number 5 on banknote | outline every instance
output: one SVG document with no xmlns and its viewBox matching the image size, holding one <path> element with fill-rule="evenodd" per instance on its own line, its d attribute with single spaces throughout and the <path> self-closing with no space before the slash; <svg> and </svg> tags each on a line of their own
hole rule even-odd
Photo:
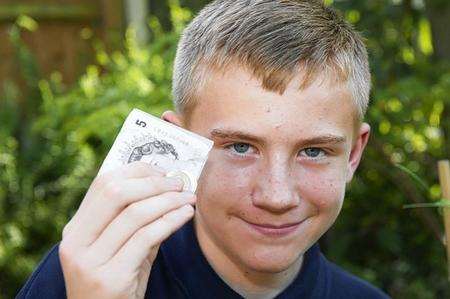
<svg viewBox="0 0 450 299">
<path fill-rule="evenodd" d="M 173 176 L 180 177 L 185 183 L 184 189 L 195 192 L 197 185 L 197 181 L 206 162 L 209 152 L 213 145 L 213 141 L 155 117 L 138 109 L 133 109 L 125 121 L 100 169 L 99 174 L 118 167 L 122 165 L 136 161 L 141 161 L 158 166 L 164 169 L 168 172 L 167 176 Z"/>
</svg>

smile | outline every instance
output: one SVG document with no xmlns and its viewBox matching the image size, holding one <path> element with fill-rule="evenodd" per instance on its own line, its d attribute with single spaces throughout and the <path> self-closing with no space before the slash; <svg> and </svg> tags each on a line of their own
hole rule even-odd
<svg viewBox="0 0 450 299">
<path fill-rule="evenodd" d="M 252 230 L 260 234 L 270 237 L 283 237 L 291 234 L 296 231 L 303 221 L 298 222 L 279 225 L 267 224 L 259 224 L 253 223 L 243 220 Z"/>
</svg>

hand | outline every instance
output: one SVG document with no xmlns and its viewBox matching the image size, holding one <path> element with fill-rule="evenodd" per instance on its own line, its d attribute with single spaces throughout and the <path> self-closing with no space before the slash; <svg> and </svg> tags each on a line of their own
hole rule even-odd
<svg viewBox="0 0 450 299">
<path fill-rule="evenodd" d="M 68 299 L 83 298 L 144 298 L 151 268 L 161 243 L 191 218 L 195 212 L 192 206 L 197 199 L 192 192 L 182 192 L 183 183 L 180 179 L 165 177 L 163 172 L 143 162 L 134 162 L 116 170 L 97 177 L 91 185 L 77 212 L 64 228 L 62 240 L 59 247 L 59 254 L 64 276 Z"/>
</svg>

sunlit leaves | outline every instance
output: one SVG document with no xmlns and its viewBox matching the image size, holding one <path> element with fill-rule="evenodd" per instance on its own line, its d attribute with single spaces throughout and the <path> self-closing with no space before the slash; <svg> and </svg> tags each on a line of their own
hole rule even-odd
<svg viewBox="0 0 450 299">
<path fill-rule="evenodd" d="M 419 30 L 418 43 L 421 51 L 426 55 L 430 55 L 433 53 L 433 49 L 431 31 L 430 24 L 428 20 L 422 17 L 419 23 Z"/>
<path fill-rule="evenodd" d="M 21 15 L 17 18 L 16 23 L 16 24 L 22 28 L 32 32 L 36 31 L 38 28 L 39 27 L 37 22 L 32 18 L 26 15 Z"/>
<path fill-rule="evenodd" d="M 346 20 L 347 20 L 351 23 L 355 24 L 356 23 L 360 20 L 360 12 L 357 10 L 350 10 L 346 12 L 345 16 Z"/>
</svg>

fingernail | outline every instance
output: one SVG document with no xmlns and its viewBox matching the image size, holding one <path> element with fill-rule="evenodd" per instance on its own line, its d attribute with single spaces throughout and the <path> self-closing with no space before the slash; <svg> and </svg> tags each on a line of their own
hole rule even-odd
<svg viewBox="0 0 450 299">
<path fill-rule="evenodd" d="M 192 194 L 192 195 L 189 201 L 191 204 L 195 204 L 197 200 L 197 198 L 195 194 Z"/>
<path fill-rule="evenodd" d="M 191 205 L 187 204 L 188 205 L 184 205 L 182 208 L 186 213 L 190 213 L 193 212 L 193 207 Z"/>
<path fill-rule="evenodd" d="M 172 178 L 167 178 L 170 180 L 170 184 L 175 188 L 177 188 L 182 189 L 184 185 L 184 183 L 181 179 L 174 177 L 170 177 Z"/>
</svg>

